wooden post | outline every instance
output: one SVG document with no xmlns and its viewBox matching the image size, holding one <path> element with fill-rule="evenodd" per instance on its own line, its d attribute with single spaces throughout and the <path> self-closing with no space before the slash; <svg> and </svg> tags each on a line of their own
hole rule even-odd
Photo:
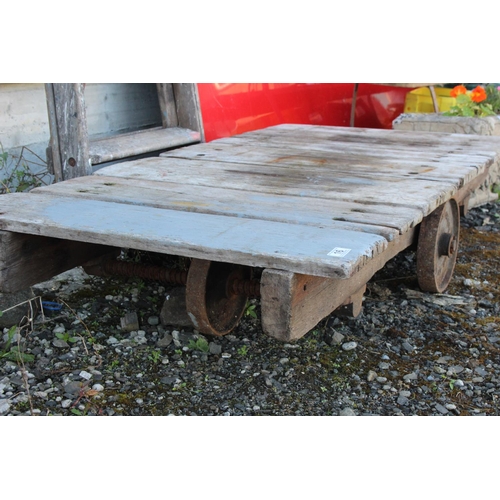
<svg viewBox="0 0 500 500">
<path fill-rule="evenodd" d="M 162 119 L 162 124 L 163 128 L 176 127 L 178 126 L 178 120 L 176 107 L 175 103 L 174 92 L 172 83 L 156 83 L 157 88 L 158 96 Z"/>
<path fill-rule="evenodd" d="M 196 83 L 174 83 L 173 88 L 175 99 L 178 121 L 178 126 L 196 131 L 200 133 L 202 142 L 204 142 L 204 132 L 198 93 Z"/>
<path fill-rule="evenodd" d="M 85 84 L 79 83 L 60 83 L 56 84 L 46 84 L 46 92 L 51 138 L 50 142 L 52 167 L 56 182 L 64 180 L 91 174 L 92 170 L 89 155 L 89 144 L 84 97 L 84 90 Z"/>
</svg>

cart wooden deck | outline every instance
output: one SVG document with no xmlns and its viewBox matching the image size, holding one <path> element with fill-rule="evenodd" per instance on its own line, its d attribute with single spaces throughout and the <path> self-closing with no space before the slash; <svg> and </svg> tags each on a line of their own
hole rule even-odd
<svg viewBox="0 0 500 500">
<path fill-rule="evenodd" d="M 0 286 L 3 291 L 15 291 L 121 247 L 189 257 L 195 263 L 187 281 L 188 308 L 195 326 L 206 333 L 223 334 L 228 329 L 212 325 L 209 308 L 216 317 L 221 313 L 209 299 L 216 269 L 231 277 L 239 266 L 264 269 L 260 283 L 263 330 L 267 333 L 283 340 L 299 338 L 340 305 L 351 304 L 355 315 L 359 310 L 365 284 L 387 261 L 414 242 L 420 224 L 452 199 L 466 206 L 470 191 L 482 183 L 491 165 L 498 160 L 498 150 L 491 138 L 471 135 L 419 133 L 403 131 L 293 125 L 282 125 L 176 150 L 158 156 L 106 166 L 91 176 L 65 181 L 24 193 L 0 196 Z M 456 258 L 454 227 L 443 229 L 438 219 L 435 232 L 448 234 L 448 257 Z M 209 267 L 211 262 L 225 263 L 229 268 Z M 453 207 L 448 217 L 446 224 L 453 226 Z M 241 304 L 231 314 L 240 317 Z"/>
</svg>

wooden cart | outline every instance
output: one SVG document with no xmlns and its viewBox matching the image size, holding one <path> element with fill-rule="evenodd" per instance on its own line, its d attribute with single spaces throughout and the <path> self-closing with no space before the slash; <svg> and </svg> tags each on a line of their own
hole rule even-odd
<svg viewBox="0 0 500 500">
<path fill-rule="evenodd" d="M 294 125 L 281 125 L 228 138 L 183 148 L 155 157 L 115 164 L 98 170 L 94 175 L 65 181 L 25 193 L 0 196 L 0 287 L 5 293 L 22 289 L 82 263 L 90 273 L 113 269 L 114 249 L 129 248 L 192 258 L 187 275 L 166 278 L 186 284 L 186 307 L 194 326 L 203 333 L 222 336 L 234 328 L 243 314 L 248 294 L 260 294 L 263 332 L 286 342 L 301 337 L 338 307 L 349 307 L 351 315 L 359 315 L 366 283 L 390 259 L 417 241 L 417 272 L 422 290 L 442 292 L 451 280 L 458 250 L 460 207 L 466 212 L 469 194 L 483 182 L 498 156 L 490 138 L 470 135 L 419 133 L 401 131 Z M 259 269 L 259 280 L 254 279 L 251 269 Z"/>
</svg>

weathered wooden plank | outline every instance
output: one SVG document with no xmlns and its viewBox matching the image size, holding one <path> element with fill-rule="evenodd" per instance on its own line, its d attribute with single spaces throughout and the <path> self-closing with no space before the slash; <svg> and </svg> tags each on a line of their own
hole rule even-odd
<svg viewBox="0 0 500 500">
<path fill-rule="evenodd" d="M 376 256 L 365 266 L 347 280 L 331 279 L 292 273 L 277 269 L 264 269 L 261 280 L 261 311 L 263 332 L 282 341 L 290 341 L 297 340 L 317 325 L 320 321 L 346 302 L 351 296 L 356 295 L 371 278 L 377 270 L 383 267 L 387 261 L 412 244 L 416 235 L 413 228 L 400 238 L 389 245 L 385 252 Z"/>
<path fill-rule="evenodd" d="M 91 174 L 92 170 L 88 153 L 88 136 L 84 96 L 84 90 L 85 84 L 75 83 L 58 83 L 56 84 L 46 84 L 48 89 L 47 94 L 51 135 L 52 159 L 54 163 L 53 169 L 57 181 Z M 54 162 L 60 162 L 57 166 Z"/>
<path fill-rule="evenodd" d="M 383 252 L 389 242 L 381 236 L 361 232 L 224 216 L 185 212 L 92 200 L 14 193 L 0 196 L 0 229 L 23 233 L 34 233 L 46 236 L 113 246 L 233 263 L 257 267 L 272 267 L 312 275 L 342 278 L 347 278 L 368 262 L 373 256 Z"/>
<path fill-rule="evenodd" d="M 269 144 L 279 142 L 283 144 L 288 142 L 293 143 L 308 141 L 319 143 L 337 142 L 350 143 L 356 146 L 367 144 L 374 147 L 389 149 L 394 148 L 403 148 L 407 150 L 424 150 L 428 148 L 436 149 L 438 151 L 450 146 L 458 148 L 466 148 L 471 147 L 477 150 L 498 151 L 500 137 L 458 134 L 451 134 L 441 133 L 438 138 L 435 133 L 398 130 L 392 130 L 327 126 L 283 124 L 276 126 L 244 133 L 233 137 L 219 140 L 221 144 L 233 139 L 236 141 L 242 138 L 246 141 L 252 139 L 258 140 L 262 144 Z"/>
<path fill-rule="evenodd" d="M 230 137 L 217 139 L 208 144 L 218 147 L 225 147 L 229 145 L 247 145 L 262 148 L 291 147 L 301 149 L 307 147 L 312 150 L 325 151 L 334 151 L 339 149 L 357 151 L 385 151 L 390 155 L 403 151 L 407 153 L 417 153 L 425 157 L 430 154 L 438 155 L 443 154 L 460 154 L 473 152 L 478 155 L 486 155 L 497 152 L 500 141 L 500 137 L 484 137 L 471 135 L 451 134 L 441 134 L 442 140 L 432 137 L 432 133 L 384 130 L 376 129 L 358 129 L 353 133 L 352 128 L 346 131 L 341 127 L 318 129 L 312 126 L 299 126 L 299 128 L 288 130 L 283 125 L 259 130 Z"/>
<path fill-rule="evenodd" d="M 113 248 L 103 245 L 96 245 L 35 235 L 0 231 L 0 291 L 8 293 L 12 293 L 22 290 L 82 264 L 93 258 L 113 252 Z"/>
<path fill-rule="evenodd" d="M 305 127 L 303 135 L 297 133 L 293 136 L 281 137 L 278 129 L 276 135 L 269 138 L 265 137 L 253 136 L 253 132 L 234 137 L 233 146 L 248 146 L 260 149 L 285 148 L 292 150 L 298 150 L 324 152 L 344 154 L 348 152 L 358 155 L 381 156 L 387 159 L 401 160 L 407 162 L 406 158 L 412 158 L 416 161 L 426 161 L 435 162 L 444 156 L 445 161 L 453 159 L 454 163 L 469 161 L 482 163 L 486 160 L 499 162 L 500 138 L 482 138 L 478 140 L 474 137 L 462 135 L 452 135 L 453 141 L 436 141 L 435 137 L 426 137 L 427 142 L 414 140 L 413 135 L 409 134 L 394 144 L 394 138 L 389 135 L 389 142 L 378 130 L 379 137 L 371 137 L 366 142 L 366 137 L 358 142 L 345 142 L 337 141 L 332 132 L 332 137 L 326 138 L 308 134 L 309 128 Z M 229 144 L 227 139 L 221 139 L 210 144 L 215 147 L 217 142 L 218 149 L 226 148 Z M 382 131 L 386 136 L 388 131 Z"/>
<path fill-rule="evenodd" d="M 301 169 L 293 170 L 277 167 L 271 171 L 251 165 L 231 164 L 212 162 L 199 163 L 181 159 L 157 158 L 148 158 L 124 164 L 112 165 L 98 171 L 96 175 L 114 176 L 132 179 L 141 179 L 159 182 L 165 181 L 202 186 L 218 187 L 265 193 L 302 197 L 311 197 L 355 202 L 366 205 L 383 205 L 395 207 L 401 210 L 405 207 L 418 210 L 425 216 L 453 196 L 462 183 L 460 178 L 453 180 L 423 180 L 416 178 L 405 178 L 385 177 L 378 175 L 363 179 L 358 177 L 332 171 L 320 176 L 308 175 L 308 171 Z"/>
<path fill-rule="evenodd" d="M 201 137 L 201 140 L 204 141 L 204 136 L 203 123 L 197 87 L 197 83 L 173 83 L 173 90 L 175 98 L 177 115 L 179 126 L 199 132 Z"/>
<path fill-rule="evenodd" d="M 439 155 L 432 153 L 413 154 L 406 156 L 400 151 L 396 152 L 370 149 L 362 151 L 344 147 L 317 149 L 306 146 L 299 147 L 295 144 L 271 148 L 267 147 L 260 147 L 256 144 L 250 145 L 246 142 L 239 144 L 233 143 L 220 146 L 214 142 L 191 148 L 184 148 L 174 151 L 163 153 L 161 157 L 190 159 L 200 161 L 214 161 L 221 162 L 251 164 L 273 168 L 279 166 L 286 166 L 292 168 L 313 168 L 317 170 L 328 169 L 363 176 L 377 174 L 399 176 L 417 176 L 424 179 L 463 178 L 465 182 L 494 162 L 493 153 L 488 155 L 456 154 L 450 153 Z"/>
<path fill-rule="evenodd" d="M 173 127 L 169 128 L 157 128 L 144 130 L 122 134 L 97 140 L 92 140 L 89 144 L 89 153 L 91 161 L 94 165 L 143 154 L 196 143 L 200 141 L 200 133 L 195 131 L 178 127 Z"/>
<path fill-rule="evenodd" d="M 177 110 L 176 112 L 175 99 L 174 92 L 172 83 L 158 83 L 156 84 L 159 102 L 162 118 L 162 124 L 164 128 L 173 127 L 177 127 L 179 123 L 178 124 Z"/>
<path fill-rule="evenodd" d="M 47 169 L 54 177 L 55 183 L 63 180 L 62 162 L 60 157 L 59 136 L 57 129 L 57 116 L 55 102 L 54 89 L 52 84 L 45 84 L 45 92 L 49 122 L 50 136 L 49 144 L 46 149 L 47 163 Z"/>
<path fill-rule="evenodd" d="M 347 201 L 278 195 L 271 193 L 257 193 L 231 189 L 164 182 L 155 182 L 139 179 L 132 182 L 124 177 L 90 176 L 85 178 L 60 183 L 33 190 L 33 194 L 49 194 L 155 207 L 168 209 L 266 220 L 296 224 L 302 224 L 366 232 L 381 235 L 390 241 L 399 234 L 408 230 L 412 221 L 421 220 L 421 211 L 407 209 L 395 214 L 394 209 L 378 205 L 368 209 L 363 205 Z"/>
<path fill-rule="evenodd" d="M 254 137 L 247 137 L 243 135 L 229 138 L 215 140 L 205 144 L 196 146 L 196 148 L 172 152 L 172 155 L 183 154 L 194 156 L 200 153 L 209 152 L 214 155 L 218 153 L 220 160 L 224 158 L 222 152 L 238 154 L 245 154 L 244 150 L 250 150 L 254 149 L 266 151 L 271 154 L 276 149 L 298 151 L 310 151 L 314 154 L 347 154 L 369 156 L 382 156 L 395 159 L 415 161 L 419 159 L 428 160 L 434 160 L 452 155 L 460 158 L 467 154 L 480 159 L 496 154 L 495 146 L 491 144 L 485 145 L 469 144 L 461 142 L 454 144 L 440 144 L 423 146 L 403 143 L 393 146 L 384 146 L 378 143 L 357 143 L 322 140 L 314 137 L 298 139 L 293 141 L 276 137 L 264 140 Z"/>
</svg>

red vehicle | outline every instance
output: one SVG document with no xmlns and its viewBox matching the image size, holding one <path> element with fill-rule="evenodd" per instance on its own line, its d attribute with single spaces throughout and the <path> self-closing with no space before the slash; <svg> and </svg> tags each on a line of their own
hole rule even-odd
<svg viewBox="0 0 500 500">
<path fill-rule="evenodd" d="M 411 88 L 377 84 L 358 84 L 350 83 L 201 83 L 197 85 L 206 142 L 212 140 L 283 123 L 347 126 L 390 129 L 393 120 L 403 112 L 406 94 Z"/>
</svg>

